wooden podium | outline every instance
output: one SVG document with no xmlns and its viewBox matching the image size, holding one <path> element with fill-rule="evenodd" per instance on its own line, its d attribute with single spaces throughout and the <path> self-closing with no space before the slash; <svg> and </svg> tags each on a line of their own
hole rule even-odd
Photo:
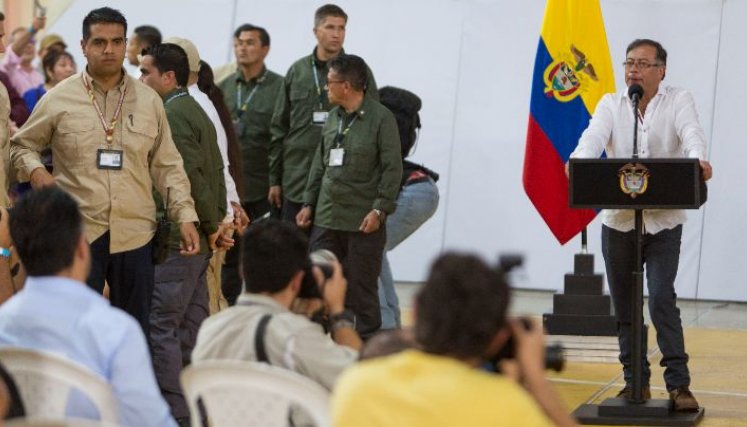
<svg viewBox="0 0 747 427">
<path fill-rule="evenodd" d="M 639 425 L 694 426 L 703 418 L 704 410 L 701 406 L 697 412 L 675 412 L 669 400 L 655 399 L 645 400 L 642 396 L 642 366 L 646 356 L 643 352 L 643 261 L 642 257 L 643 209 L 698 209 L 707 199 L 707 188 L 702 178 L 698 159 L 664 159 L 617 158 L 613 159 L 570 159 L 569 164 L 569 190 L 570 208 L 616 209 L 635 209 L 636 255 L 636 268 L 632 272 L 634 285 L 632 302 L 632 370 L 633 378 L 631 399 L 619 398 L 608 398 L 600 404 L 583 404 L 576 409 L 573 414 L 581 424 L 612 425 Z"/>
</svg>

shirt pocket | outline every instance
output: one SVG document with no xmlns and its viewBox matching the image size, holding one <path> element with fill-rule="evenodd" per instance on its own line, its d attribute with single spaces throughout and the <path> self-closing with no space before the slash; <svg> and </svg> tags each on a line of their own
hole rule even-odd
<svg viewBox="0 0 747 427">
<path fill-rule="evenodd" d="M 273 113 L 273 105 L 269 102 L 264 103 L 258 103 L 255 107 L 246 113 L 247 117 L 247 123 L 250 128 L 248 133 L 252 136 L 252 140 L 253 144 L 258 144 L 265 145 L 269 143 L 271 122 Z M 263 141 L 253 141 L 259 139 Z"/>
<path fill-rule="evenodd" d="M 378 154 L 375 144 L 367 143 L 358 140 L 351 144 L 346 149 L 346 154 L 348 158 L 346 173 L 347 178 L 352 182 L 364 183 L 372 181 L 378 162 Z"/>
<path fill-rule="evenodd" d="M 60 122 L 56 130 L 57 137 L 54 141 L 53 150 L 55 161 L 70 167 L 95 167 L 95 161 L 97 150 L 105 141 L 105 134 L 102 128 L 98 133 L 95 128 L 96 123 L 92 117 L 83 115 L 69 115 Z"/>
<path fill-rule="evenodd" d="M 137 119 L 129 119 L 125 120 L 126 125 L 122 143 L 124 148 L 126 159 L 132 165 L 147 168 L 149 159 L 149 154 L 155 143 L 155 140 L 158 134 L 158 127 L 156 122 L 152 119 L 141 114 Z"/>
<path fill-rule="evenodd" d="M 318 108 L 318 98 L 314 89 L 299 89 L 290 89 L 290 100 L 291 104 L 290 125 L 291 129 L 295 129 L 303 127 L 312 122 L 312 112 L 316 106 Z"/>
</svg>

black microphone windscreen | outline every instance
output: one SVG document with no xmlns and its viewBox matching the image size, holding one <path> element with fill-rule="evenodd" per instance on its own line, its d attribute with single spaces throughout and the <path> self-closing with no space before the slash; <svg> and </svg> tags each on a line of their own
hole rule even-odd
<svg viewBox="0 0 747 427">
<path fill-rule="evenodd" d="M 641 85 L 637 84 L 632 84 L 628 89 L 628 95 L 632 100 L 634 96 L 636 96 L 640 99 L 643 96 L 644 90 Z"/>
</svg>

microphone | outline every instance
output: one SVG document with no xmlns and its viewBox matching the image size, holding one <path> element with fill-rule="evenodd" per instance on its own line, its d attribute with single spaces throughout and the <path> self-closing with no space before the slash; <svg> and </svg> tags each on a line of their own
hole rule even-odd
<svg viewBox="0 0 747 427">
<path fill-rule="evenodd" d="M 643 95 L 644 94 L 644 90 L 641 85 L 637 84 L 632 84 L 628 89 L 628 95 L 634 103 L 638 103 L 638 102 Z"/>
</svg>

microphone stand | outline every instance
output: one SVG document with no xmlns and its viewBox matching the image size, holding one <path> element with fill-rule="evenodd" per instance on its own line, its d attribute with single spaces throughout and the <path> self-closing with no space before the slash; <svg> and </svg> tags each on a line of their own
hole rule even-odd
<svg viewBox="0 0 747 427">
<path fill-rule="evenodd" d="M 646 356 L 643 352 L 643 270 L 642 254 L 643 234 L 643 209 L 635 209 L 635 267 L 633 273 L 633 285 L 631 306 L 632 310 L 632 352 L 631 356 L 632 368 L 632 396 L 631 401 L 638 403 L 644 403 L 642 386 L 643 362 Z M 634 121 L 633 146 L 633 159 L 638 159 L 638 112 L 640 95 L 636 93 L 631 97 L 633 105 Z"/>
</svg>

